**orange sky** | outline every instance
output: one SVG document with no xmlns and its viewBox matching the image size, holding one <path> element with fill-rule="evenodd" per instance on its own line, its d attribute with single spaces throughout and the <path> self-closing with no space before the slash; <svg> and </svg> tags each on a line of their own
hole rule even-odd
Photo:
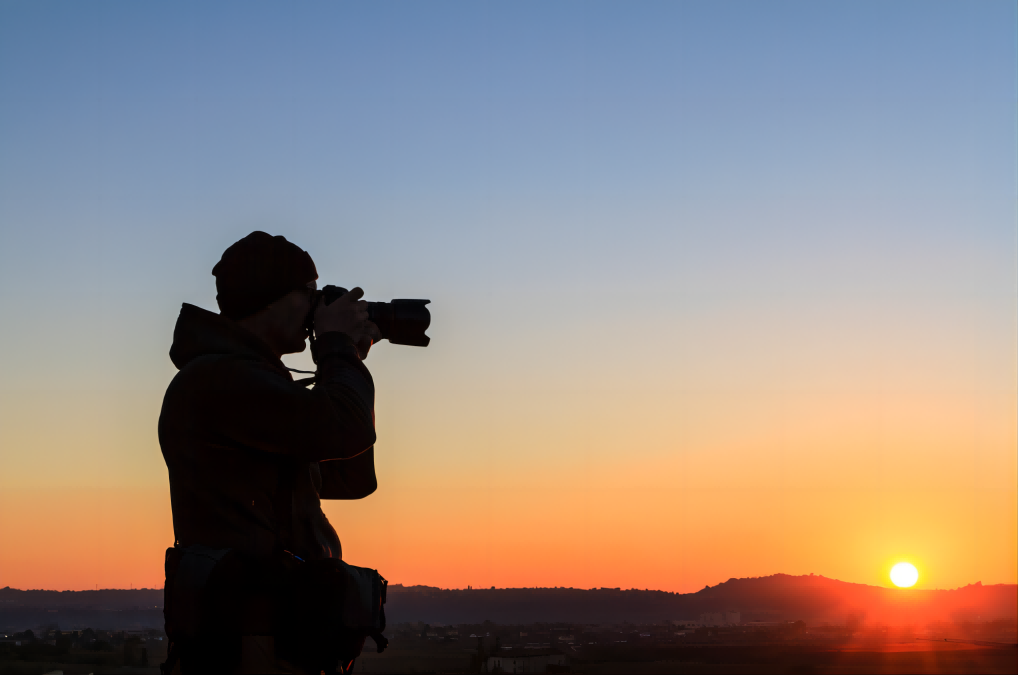
<svg viewBox="0 0 1018 675">
<path fill-rule="evenodd" d="M 811 572 L 850 581 L 890 586 L 887 573 L 892 563 L 908 559 L 921 570 L 920 587 L 950 588 L 977 581 L 1015 583 L 1016 514 L 1015 412 L 1006 395 L 960 396 L 940 386 L 848 391 L 827 387 L 749 390 L 666 389 L 659 373 L 646 373 L 637 355 L 628 362 L 647 387 L 557 383 L 534 392 L 489 373 L 477 388 L 464 381 L 440 381 L 432 388 L 401 385 L 394 365 L 432 356 L 428 351 L 404 352 L 383 344 L 374 355 L 378 385 L 378 493 L 362 501 L 326 503 L 326 512 L 342 536 L 347 561 L 377 568 L 394 583 L 443 586 L 619 586 L 688 592 L 734 577 Z M 6 481 L 0 499 L 0 581 L 4 586 L 67 589 L 161 585 L 161 552 L 172 540 L 165 475 L 154 434 L 158 392 L 41 393 L 4 400 L 5 433 L 20 427 L 25 435 L 13 440 L 26 450 L 13 462 L 21 481 Z M 68 411 L 59 423 L 31 417 L 56 407 Z"/>
</svg>

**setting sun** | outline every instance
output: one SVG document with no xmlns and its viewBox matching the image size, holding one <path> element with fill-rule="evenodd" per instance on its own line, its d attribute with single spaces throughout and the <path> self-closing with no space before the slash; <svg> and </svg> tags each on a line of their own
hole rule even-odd
<svg viewBox="0 0 1018 675">
<path fill-rule="evenodd" d="M 896 586 L 904 588 L 914 586 L 918 579 L 918 572 L 915 566 L 910 563 L 902 562 L 897 564 L 891 569 L 890 576 L 891 580 Z"/>
</svg>

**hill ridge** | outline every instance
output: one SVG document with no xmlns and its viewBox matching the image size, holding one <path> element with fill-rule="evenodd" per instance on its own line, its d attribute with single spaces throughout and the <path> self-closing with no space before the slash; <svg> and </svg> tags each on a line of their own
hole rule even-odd
<svg viewBox="0 0 1018 675">
<path fill-rule="evenodd" d="M 1018 585 L 975 583 L 953 589 L 897 589 L 843 581 L 818 575 L 775 574 L 763 577 L 735 578 L 689 593 L 644 589 L 604 588 L 585 589 L 560 587 L 445 589 L 434 586 L 390 584 L 386 612 L 390 623 L 415 620 L 435 624 L 479 623 L 489 619 L 497 623 L 562 622 L 591 623 L 654 622 L 697 619 L 703 612 L 740 611 L 743 621 L 801 620 L 832 623 L 871 622 L 891 624 L 1010 619 L 1018 615 Z M 162 589 L 107 589 L 75 591 L 21 590 L 7 587 L 0 590 L 0 627 L 9 624 L 14 613 L 47 614 L 50 621 L 72 612 L 139 612 L 156 623 L 162 608 Z"/>
</svg>

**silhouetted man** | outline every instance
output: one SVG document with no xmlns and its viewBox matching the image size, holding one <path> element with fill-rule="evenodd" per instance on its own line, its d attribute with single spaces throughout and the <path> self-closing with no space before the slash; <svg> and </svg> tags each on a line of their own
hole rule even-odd
<svg viewBox="0 0 1018 675">
<path fill-rule="evenodd" d="M 294 382 L 280 356 L 303 351 L 308 334 L 305 324 L 318 275 L 310 255 L 282 237 L 255 231 L 228 248 L 215 268 L 219 315 L 184 303 L 175 327 L 170 358 L 179 371 L 166 391 L 159 422 L 159 440 L 169 475 L 175 544 L 167 553 L 166 618 L 171 644 L 176 644 L 183 672 L 302 672 L 275 658 L 272 636 L 285 629 L 280 600 L 285 570 L 300 562 L 342 557 L 339 538 L 320 508 L 320 499 L 361 499 L 376 490 L 372 446 L 375 441 L 372 379 L 363 362 L 377 332 L 358 287 L 327 306 L 315 307 L 317 342 L 316 384 L 312 390 Z"/>
</svg>

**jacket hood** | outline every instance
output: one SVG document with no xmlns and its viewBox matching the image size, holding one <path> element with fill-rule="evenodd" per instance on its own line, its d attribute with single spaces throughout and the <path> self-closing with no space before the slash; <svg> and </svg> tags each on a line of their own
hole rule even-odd
<svg viewBox="0 0 1018 675">
<path fill-rule="evenodd" d="M 231 319 L 184 302 L 174 329 L 173 341 L 169 354 L 172 362 L 178 369 L 182 369 L 191 361 L 199 356 L 222 354 L 232 354 L 267 361 L 289 377 L 289 373 L 264 341 Z"/>
</svg>

